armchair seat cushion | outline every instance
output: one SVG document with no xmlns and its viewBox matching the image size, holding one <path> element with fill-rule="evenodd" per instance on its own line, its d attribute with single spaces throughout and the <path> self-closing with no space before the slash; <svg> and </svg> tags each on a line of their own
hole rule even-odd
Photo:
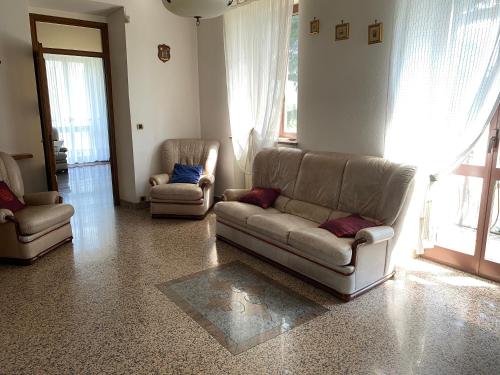
<svg viewBox="0 0 500 375">
<path fill-rule="evenodd" d="M 186 183 L 171 183 L 167 184 L 163 184 L 151 187 L 151 197 L 153 201 L 198 201 L 203 199 L 203 191 L 198 185 Z"/>
<path fill-rule="evenodd" d="M 274 208 L 264 209 L 258 206 L 248 204 L 240 202 L 234 201 L 226 201 L 217 203 L 214 210 L 217 216 L 224 219 L 234 222 L 241 225 L 247 225 L 247 219 L 253 215 L 278 214 L 281 212 Z"/>
<path fill-rule="evenodd" d="M 307 230 L 317 227 L 317 223 L 300 217 L 288 214 L 278 213 L 280 214 L 266 215 L 254 215 L 248 218 L 248 227 L 267 236 L 283 243 L 287 245 L 289 233 L 293 230 L 303 229 Z"/>
<path fill-rule="evenodd" d="M 49 205 L 27 206 L 15 214 L 15 218 L 19 223 L 20 232 L 24 235 L 30 235 L 38 233 L 46 229 L 59 224 L 67 223 L 74 213 L 74 209 L 71 205 L 65 204 L 51 204 Z"/>
<path fill-rule="evenodd" d="M 302 255 L 312 260 L 325 265 L 332 265 L 343 266 L 347 265 L 351 262 L 352 254 L 351 244 L 355 241 L 351 238 L 340 238 L 326 230 L 321 228 L 310 228 L 310 229 L 291 230 L 288 240 L 289 245 L 301 251 Z"/>
<path fill-rule="evenodd" d="M 55 152 L 55 158 L 56 162 L 65 161 L 67 160 L 67 156 L 66 152 Z"/>
</svg>

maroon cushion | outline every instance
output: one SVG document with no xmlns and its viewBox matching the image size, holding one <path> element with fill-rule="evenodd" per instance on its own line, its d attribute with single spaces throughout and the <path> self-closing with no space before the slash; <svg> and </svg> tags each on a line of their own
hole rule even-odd
<svg viewBox="0 0 500 375">
<path fill-rule="evenodd" d="M 0 208 L 7 209 L 14 213 L 20 210 L 26 206 L 15 196 L 15 195 L 4 181 L 0 181 Z"/>
<path fill-rule="evenodd" d="M 259 206 L 265 209 L 271 207 L 276 199 L 280 194 L 280 190 L 271 188 L 253 188 L 250 192 L 240 197 L 239 201 L 241 202 Z"/>
<path fill-rule="evenodd" d="M 327 230 L 331 232 L 338 237 L 355 237 L 356 233 L 360 230 L 365 228 L 374 227 L 379 225 L 378 223 L 367 220 L 363 218 L 357 214 L 353 214 L 349 216 L 336 219 L 329 220 L 321 224 L 319 227 Z"/>
</svg>

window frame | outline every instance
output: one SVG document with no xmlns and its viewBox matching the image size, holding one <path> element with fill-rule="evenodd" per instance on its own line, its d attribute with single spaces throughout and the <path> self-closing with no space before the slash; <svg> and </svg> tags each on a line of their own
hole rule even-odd
<svg viewBox="0 0 500 375">
<path fill-rule="evenodd" d="M 292 140 L 296 140 L 297 136 L 297 132 L 293 133 L 291 133 L 285 132 L 285 96 L 283 99 L 283 103 L 282 107 L 280 125 L 279 138 L 281 139 Z M 297 16 L 299 13 L 299 4 L 294 4 L 293 9 L 292 17 Z"/>
</svg>

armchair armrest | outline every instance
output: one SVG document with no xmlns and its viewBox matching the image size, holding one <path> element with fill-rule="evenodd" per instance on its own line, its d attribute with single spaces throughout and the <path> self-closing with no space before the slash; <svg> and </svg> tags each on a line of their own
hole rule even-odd
<svg viewBox="0 0 500 375">
<path fill-rule="evenodd" d="M 26 204 L 26 205 L 33 206 L 53 204 L 61 203 L 62 201 L 59 192 L 55 191 L 50 191 L 46 192 L 42 192 L 25 194 L 23 198 Z"/>
<path fill-rule="evenodd" d="M 392 227 L 388 226 L 379 226 L 373 227 L 363 229 L 358 232 L 355 237 L 355 240 L 364 240 L 365 243 L 370 244 L 374 244 L 385 241 L 390 240 L 394 235 L 394 231 Z"/>
<path fill-rule="evenodd" d="M 163 184 L 167 184 L 169 180 L 169 175 L 167 174 L 158 174 L 150 177 L 149 181 L 151 186 L 161 185 Z"/>
<path fill-rule="evenodd" d="M 213 175 L 202 175 L 199 181 L 198 185 L 202 188 L 206 187 L 205 186 L 214 184 L 215 180 L 215 176 Z"/>
<path fill-rule="evenodd" d="M 13 218 L 14 216 L 13 212 L 7 209 L 0 209 L 0 224 L 3 224 L 11 220 L 7 219 L 9 218 Z"/>
<path fill-rule="evenodd" d="M 223 200 L 226 201 L 238 201 L 242 196 L 251 191 L 250 189 L 226 189 L 223 195 Z"/>
</svg>

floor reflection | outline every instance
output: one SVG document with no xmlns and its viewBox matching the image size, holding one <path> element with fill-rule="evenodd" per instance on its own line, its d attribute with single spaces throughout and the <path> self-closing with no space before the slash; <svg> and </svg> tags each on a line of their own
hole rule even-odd
<svg viewBox="0 0 500 375">
<path fill-rule="evenodd" d="M 72 222 L 75 250 L 82 249 L 86 251 L 98 251 L 103 244 L 115 242 L 115 228 L 116 214 L 114 209 L 111 178 L 111 171 L 109 163 L 97 163 L 93 164 L 76 166 L 70 166 L 67 173 L 58 174 L 58 180 L 59 190 L 65 202 L 74 206 L 75 212 Z"/>
</svg>

